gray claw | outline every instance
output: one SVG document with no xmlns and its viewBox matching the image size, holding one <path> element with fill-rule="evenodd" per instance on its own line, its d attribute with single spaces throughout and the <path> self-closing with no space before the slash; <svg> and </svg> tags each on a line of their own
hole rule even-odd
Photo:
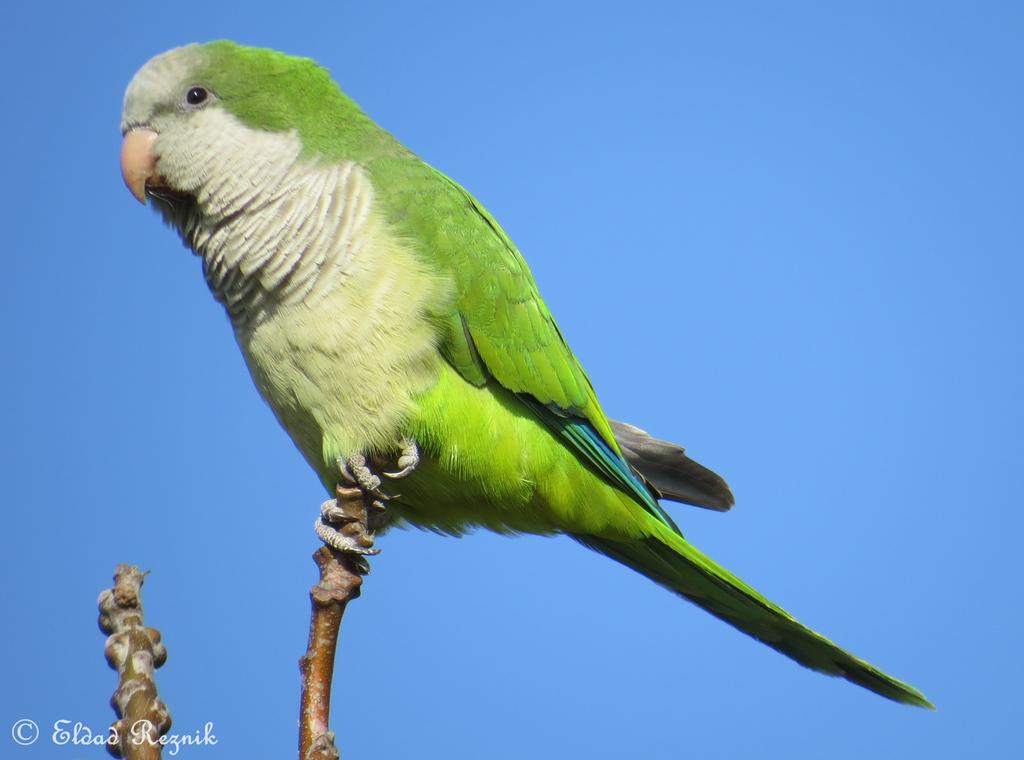
<svg viewBox="0 0 1024 760">
<path fill-rule="evenodd" d="M 372 533 L 376 533 L 392 523 L 396 517 L 393 511 L 384 503 L 379 500 L 374 500 L 370 505 L 369 511 L 367 517 L 367 523 L 368 527 Z"/>
<path fill-rule="evenodd" d="M 356 480 L 350 471 L 346 462 L 343 458 L 339 457 L 334 461 L 337 467 L 342 480 L 343 480 L 350 485 L 356 485 Z"/>
<path fill-rule="evenodd" d="M 342 508 L 338 506 L 337 500 L 327 500 L 321 506 L 321 520 L 325 523 L 332 523 L 345 524 L 355 521 L 355 518 L 346 513 Z"/>
<path fill-rule="evenodd" d="M 410 439 L 403 439 L 401 453 L 397 461 L 397 465 L 400 469 L 396 472 L 383 472 L 384 476 L 394 479 L 404 478 L 414 471 L 418 465 L 420 460 L 419 450 L 416 442 Z"/>
</svg>

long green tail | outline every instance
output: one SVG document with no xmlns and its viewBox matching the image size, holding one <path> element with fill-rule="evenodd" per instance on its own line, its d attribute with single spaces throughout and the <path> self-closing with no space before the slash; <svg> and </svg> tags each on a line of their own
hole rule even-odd
<svg viewBox="0 0 1024 760">
<path fill-rule="evenodd" d="M 658 535 L 626 543 L 589 536 L 573 536 L 577 541 L 627 566 L 700 606 L 739 629 L 811 669 L 843 678 L 892 700 L 933 709 L 932 703 L 920 692 L 840 648 L 824 637 L 799 623 L 792 616 L 686 542 L 684 538 L 665 530 Z"/>
</svg>

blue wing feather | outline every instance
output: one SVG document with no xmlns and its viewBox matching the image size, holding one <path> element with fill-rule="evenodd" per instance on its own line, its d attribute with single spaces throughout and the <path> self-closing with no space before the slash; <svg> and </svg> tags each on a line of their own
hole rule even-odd
<svg viewBox="0 0 1024 760">
<path fill-rule="evenodd" d="M 658 501 L 655 495 L 645 482 L 621 456 L 614 452 L 588 421 L 582 418 L 560 414 L 529 396 L 520 393 L 520 398 L 529 406 L 561 437 L 591 465 L 609 481 L 636 498 L 645 509 L 676 533 L 682 535 L 680 530 Z"/>
</svg>

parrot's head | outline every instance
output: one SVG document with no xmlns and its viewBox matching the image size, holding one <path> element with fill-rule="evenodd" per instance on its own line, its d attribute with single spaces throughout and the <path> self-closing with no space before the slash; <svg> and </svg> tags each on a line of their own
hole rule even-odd
<svg viewBox="0 0 1024 760">
<path fill-rule="evenodd" d="M 272 179 L 275 168 L 301 160 L 357 158 L 373 124 L 340 90 L 326 71 L 310 59 L 289 56 L 276 51 L 242 46 L 225 41 L 183 46 L 154 57 L 136 73 L 126 90 L 122 115 L 122 172 L 126 185 L 141 203 L 150 198 L 171 221 L 180 221 L 180 211 L 232 193 L 230 188 Z"/>
</svg>

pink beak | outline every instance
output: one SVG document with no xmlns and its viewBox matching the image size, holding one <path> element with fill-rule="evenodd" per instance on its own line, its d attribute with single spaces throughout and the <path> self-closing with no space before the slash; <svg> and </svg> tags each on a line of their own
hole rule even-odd
<svg viewBox="0 0 1024 760">
<path fill-rule="evenodd" d="M 125 184 L 135 198 L 141 203 L 146 204 L 145 187 L 156 174 L 156 156 L 154 146 L 157 134 L 154 130 L 143 128 L 131 129 L 124 137 L 121 152 L 121 170 Z"/>
</svg>

